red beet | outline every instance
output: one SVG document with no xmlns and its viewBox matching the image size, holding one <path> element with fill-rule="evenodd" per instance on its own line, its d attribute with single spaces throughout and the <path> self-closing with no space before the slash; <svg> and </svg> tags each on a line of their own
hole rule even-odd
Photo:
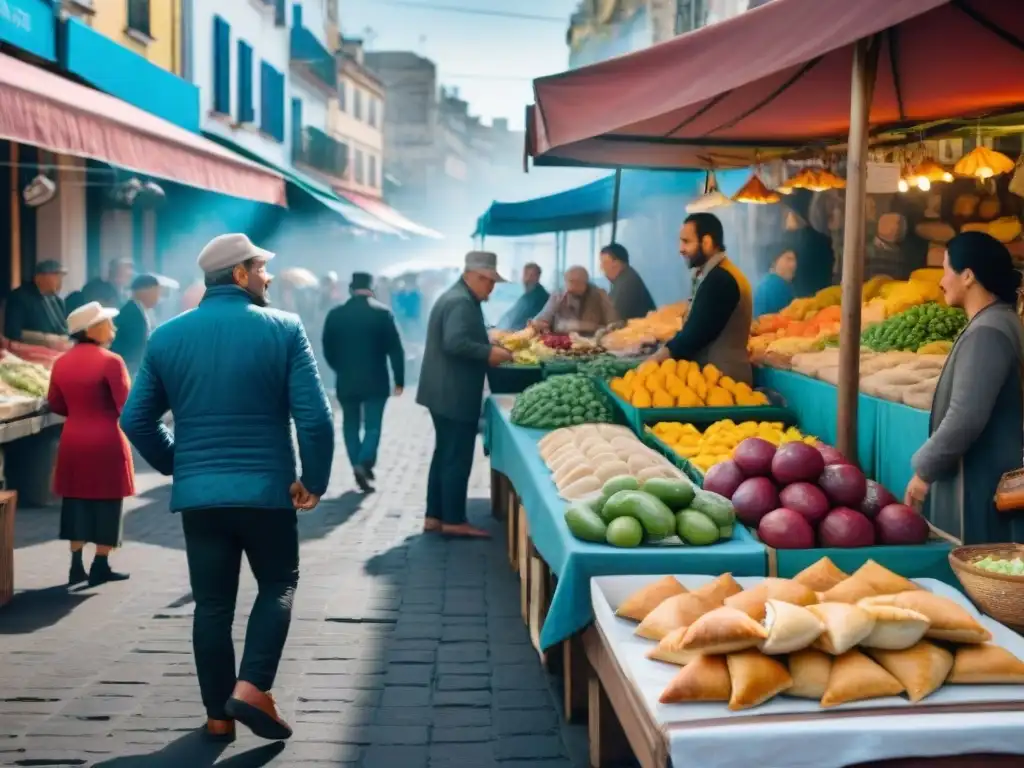
<svg viewBox="0 0 1024 768">
<path fill-rule="evenodd" d="M 712 466 L 704 476 L 703 489 L 715 493 L 730 499 L 745 478 L 744 474 L 737 464 L 731 460 L 726 460 Z"/>
<path fill-rule="evenodd" d="M 917 545 L 925 543 L 929 539 L 930 531 L 927 521 L 911 507 L 898 503 L 892 503 L 880 510 L 874 522 L 880 543 L 892 545 Z"/>
<path fill-rule="evenodd" d="M 858 468 L 849 464 L 834 464 L 826 466 L 818 479 L 818 485 L 826 494 L 833 505 L 858 509 L 866 493 L 866 478 Z"/>
<path fill-rule="evenodd" d="M 823 457 L 825 465 L 842 464 L 850 464 L 849 460 L 835 447 L 821 442 L 818 442 L 816 447 Z"/>
<path fill-rule="evenodd" d="M 898 499 L 883 486 L 879 483 L 872 480 L 867 480 L 865 495 L 859 507 L 861 512 L 872 519 L 876 518 L 880 511 L 885 507 L 889 505 L 898 503 Z"/>
<path fill-rule="evenodd" d="M 807 482 L 799 482 L 790 485 L 783 489 L 779 496 L 782 506 L 795 511 L 802 515 L 812 526 L 816 526 L 830 512 L 830 504 L 824 492 L 816 486 Z"/>
<path fill-rule="evenodd" d="M 776 549 L 809 549 L 814 547 L 814 530 L 804 517 L 796 511 L 786 508 L 779 508 L 768 513 L 761 520 L 757 528 L 758 536 L 763 543 Z"/>
<path fill-rule="evenodd" d="M 772 460 L 771 469 L 772 475 L 779 484 L 784 486 L 803 481 L 814 481 L 820 476 L 825 467 L 825 462 L 821 454 L 816 448 L 801 442 L 789 442 L 778 448 Z"/>
<path fill-rule="evenodd" d="M 769 478 L 759 477 L 744 480 L 736 490 L 731 499 L 737 518 L 747 526 L 756 527 L 763 516 L 779 506 L 779 499 L 776 487 Z"/>
<path fill-rule="evenodd" d="M 745 439 L 738 444 L 733 454 L 733 460 L 747 477 L 768 477 L 771 473 L 772 461 L 776 452 L 776 446 L 761 438 L 752 437 Z"/>
<path fill-rule="evenodd" d="M 857 510 L 844 507 L 836 507 L 822 521 L 818 527 L 818 533 L 821 545 L 825 547 L 848 548 L 870 546 L 875 543 L 875 530 L 870 520 Z"/>
</svg>

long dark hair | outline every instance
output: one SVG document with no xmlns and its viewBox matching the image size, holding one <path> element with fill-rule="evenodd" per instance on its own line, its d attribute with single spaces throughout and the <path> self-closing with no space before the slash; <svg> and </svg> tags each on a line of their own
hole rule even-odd
<svg viewBox="0 0 1024 768">
<path fill-rule="evenodd" d="M 1019 271 L 1014 268 L 1012 257 L 1007 247 L 989 234 L 981 232 L 962 232 L 947 243 L 947 252 L 951 268 L 958 274 L 970 268 L 979 284 L 1000 301 L 1016 306 L 1023 277 Z"/>
</svg>

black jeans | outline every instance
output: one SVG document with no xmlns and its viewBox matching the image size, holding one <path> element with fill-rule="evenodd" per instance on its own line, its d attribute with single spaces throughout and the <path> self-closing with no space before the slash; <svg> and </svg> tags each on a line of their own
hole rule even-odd
<svg viewBox="0 0 1024 768">
<path fill-rule="evenodd" d="M 189 510 L 182 513 L 191 587 L 195 603 L 193 630 L 194 653 L 203 702 L 209 718 L 225 719 L 224 707 L 237 681 L 249 682 L 264 692 L 272 689 L 283 648 L 289 631 L 292 607 L 299 574 L 299 550 L 296 511 L 288 509 L 213 508 Z M 242 660 L 236 679 L 232 630 L 243 552 L 258 585 L 258 594 L 249 617 Z"/>
<path fill-rule="evenodd" d="M 477 421 L 457 421 L 439 415 L 431 411 L 436 434 L 434 451 L 429 472 L 426 516 L 440 520 L 446 524 L 461 524 L 466 522 L 466 512 L 468 488 L 474 458 L 478 428 Z"/>
</svg>

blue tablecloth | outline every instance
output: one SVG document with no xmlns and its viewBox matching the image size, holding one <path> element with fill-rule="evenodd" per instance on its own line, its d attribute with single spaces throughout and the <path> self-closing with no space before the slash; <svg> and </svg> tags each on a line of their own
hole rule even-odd
<svg viewBox="0 0 1024 768">
<path fill-rule="evenodd" d="M 901 404 L 861 395 L 861 401 L 873 400 L 877 408 L 877 458 L 874 478 L 901 498 L 907 484 L 913 475 L 911 460 L 915 452 L 922 446 L 929 436 L 930 413 Z"/>
<path fill-rule="evenodd" d="M 717 574 L 730 572 L 737 576 L 762 576 L 766 574 L 766 550 L 741 526 L 736 526 L 734 540 L 707 547 L 646 547 L 622 549 L 579 541 L 572 536 L 563 520 L 564 501 L 560 499 L 547 469 L 539 455 L 537 443 L 546 432 L 521 428 L 511 424 L 508 411 L 490 397 L 485 406 L 485 443 L 489 449 L 492 467 L 507 477 L 519 496 L 526 512 L 532 543 L 559 580 L 540 637 L 541 648 L 547 649 L 588 625 L 593 619 L 589 588 L 590 579 L 597 576 L 641 574 Z"/>
</svg>

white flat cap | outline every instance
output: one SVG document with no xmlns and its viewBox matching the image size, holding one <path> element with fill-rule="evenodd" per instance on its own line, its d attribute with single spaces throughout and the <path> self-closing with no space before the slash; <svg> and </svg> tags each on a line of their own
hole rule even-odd
<svg viewBox="0 0 1024 768">
<path fill-rule="evenodd" d="M 204 247 L 197 260 L 197 265 L 203 272 L 208 274 L 232 268 L 250 259 L 254 259 L 265 262 L 269 261 L 275 257 L 275 253 L 256 247 L 244 233 L 232 233 L 218 236 L 214 238 Z"/>
<path fill-rule="evenodd" d="M 101 322 L 117 317 L 120 311 L 116 309 L 103 307 L 99 302 L 94 301 L 85 304 L 71 312 L 67 318 L 69 336 L 81 332 Z"/>
</svg>

